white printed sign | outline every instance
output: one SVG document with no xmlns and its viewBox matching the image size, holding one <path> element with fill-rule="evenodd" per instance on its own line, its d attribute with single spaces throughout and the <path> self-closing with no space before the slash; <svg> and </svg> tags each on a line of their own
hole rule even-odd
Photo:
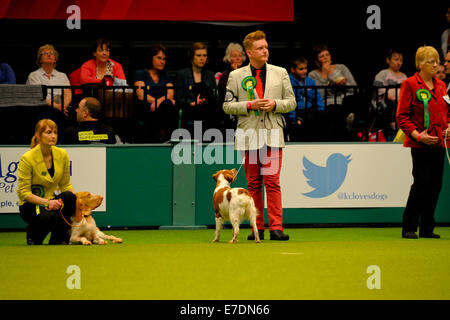
<svg viewBox="0 0 450 320">
<path fill-rule="evenodd" d="M 74 187 L 75 191 L 89 191 L 89 192 L 102 195 L 104 199 L 101 205 L 94 211 L 106 211 L 106 148 L 98 147 L 91 148 L 85 147 L 63 147 L 68 153 L 71 164 L 71 182 Z M 18 186 L 18 179 L 17 174 L 18 166 L 21 156 L 30 149 L 26 147 L 10 147 L 6 148 L 0 148 L 0 213 L 19 213 L 17 192 Z"/>
<path fill-rule="evenodd" d="M 283 151 L 283 161 L 280 179 L 282 194 L 282 203 L 284 208 L 310 208 L 369 207 L 405 207 L 412 181 L 412 163 L 410 149 L 398 144 L 375 144 L 316 144 L 288 145 Z"/>
</svg>

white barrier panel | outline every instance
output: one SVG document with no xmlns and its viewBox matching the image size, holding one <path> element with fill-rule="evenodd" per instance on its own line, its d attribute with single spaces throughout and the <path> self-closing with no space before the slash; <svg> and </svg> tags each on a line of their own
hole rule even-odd
<svg viewBox="0 0 450 320">
<path fill-rule="evenodd" d="M 352 207 L 405 207 L 412 180 L 412 162 L 409 148 L 405 148 L 399 144 L 375 144 L 318 144 L 288 145 L 283 151 L 283 163 L 280 178 L 282 194 L 282 203 L 284 208 L 329 208 Z"/>
<path fill-rule="evenodd" d="M 106 148 L 102 147 L 85 148 L 81 147 L 63 147 L 67 150 L 71 164 L 71 181 L 75 191 L 87 191 L 104 196 L 104 200 L 101 206 L 94 211 L 106 211 Z M 0 213 L 19 213 L 17 192 L 18 186 L 18 182 L 17 171 L 20 158 L 29 148 L 0 148 Z"/>
</svg>

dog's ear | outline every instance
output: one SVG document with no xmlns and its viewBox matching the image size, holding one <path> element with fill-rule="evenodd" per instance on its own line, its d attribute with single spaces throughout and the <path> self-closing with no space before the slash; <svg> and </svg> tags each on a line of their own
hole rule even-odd
<svg viewBox="0 0 450 320">
<path fill-rule="evenodd" d="M 225 179 L 230 183 L 232 183 L 233 182 L 235 177 L 235 173 L 231 170 L 227 170 L 224 175 Z"/>
<path fill-rule="evenodd" d="M 219 171 L 214 174 L 212 176 L 215 181 L 217 181 L 217 178 L 220 173 L 220 171 Z"/>
<path fill-rule="evenodd" d="M 82 209 L 83 211 L 84 204 L 82 202 L 81 198 L 77 195 L 76 203 L 75 216 L 75 220 L 76 222 L 80 222 L 82 220 L 83 214 Z"/>
</svg>

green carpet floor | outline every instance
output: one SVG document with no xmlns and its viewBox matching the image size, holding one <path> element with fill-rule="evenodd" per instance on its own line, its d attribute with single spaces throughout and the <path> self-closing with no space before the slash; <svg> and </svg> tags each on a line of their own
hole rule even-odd
<svg viewBox="0 0 450 320">
<path fill-rule="evenodd" d="M 450 299 L 450 227 L 439 227 L 434 230 L 441 235 L 442 239 L 422 239 L 414 240 L 400 239 L 401 228 L 317 228 L 285 229 L 292 239 L 287 242 L 264 240 L 260 245 L 246 240 L 250 229 L 242 229 L 238 244 L 227 244 L 231 236 L 231 229 L 223 230 L 221 243 L 211 243 L 215 230 L 175 231 L 142 230 L 128 231 L 117 230 L 106 232 L 124 238 L 124 244 L 97 245 L 86 247 L 80 245 L 62 246 L 26 246 L 24 232 L 0 232 L 0 299 L 149 299 L 226 300 L 352 299 Z M 78 266 L 80 273 L 79 279 L 80 289 L 68 289 L 67 282 L 72 283 L 73 274 L 67 272 L 69 266 Z M 368 289 L 368 283 L 379 283 L 380 288 Z M 378 272 L 368 271 L 369 266 L 377 266 Z"/>
</svg>

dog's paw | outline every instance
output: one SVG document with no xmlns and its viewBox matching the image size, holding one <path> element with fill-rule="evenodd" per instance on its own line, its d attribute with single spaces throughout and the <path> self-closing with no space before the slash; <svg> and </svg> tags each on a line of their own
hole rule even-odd
<svg viewBox="0 0 450 320">
<path fill-rule="evenodd" d="M 228 243 L 233 244 L 231 243 L 236 243 L 239 241 L 236 239 L 233 240 L 233 239 L 228 242 Z"/>
<path fill-rule="evenodd" d="M 124 241 L 120 238 L 116 238 L 111 241 L 114 243 L 121 243 Z"/>
<path fill-rule="evenodd" d="M 219 239 L 213 239 L 212 242 L 214 243 L 215 242 L 219 242 Z"/>
<path fill-rule="evenodd" d="M 82 240 L 82 244 L 85 245 L 92 245 L 92 242 L 88 240 Z"/>
</svg>

